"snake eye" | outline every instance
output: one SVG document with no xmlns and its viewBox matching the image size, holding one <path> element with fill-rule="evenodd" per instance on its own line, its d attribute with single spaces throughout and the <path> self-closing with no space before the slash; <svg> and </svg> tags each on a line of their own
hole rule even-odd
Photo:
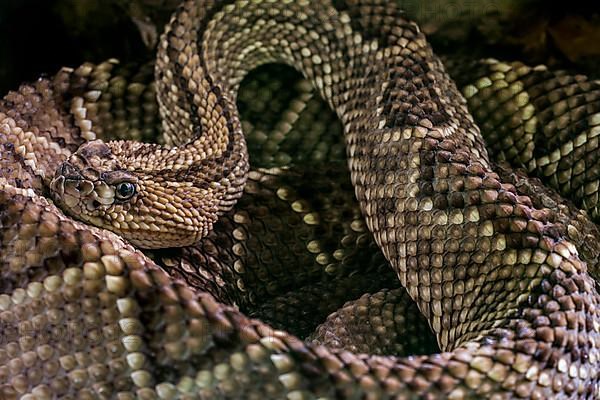
<svg viewBox="0 0 600 400">
<path fill-rule="evenodd" d="M 136 191 L 135 186 L 133 183 L 129 182 L 120 182 L 116 187 L 116 198 L 119 200 L 127 200 L 132 197 L 135 193 Z"/>
</svg>

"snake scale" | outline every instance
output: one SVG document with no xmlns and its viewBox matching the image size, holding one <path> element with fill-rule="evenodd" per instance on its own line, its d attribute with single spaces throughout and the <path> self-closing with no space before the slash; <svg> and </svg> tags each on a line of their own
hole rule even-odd
<svg viewBox="0 0 600 400">
<path fill-rule="evenodd" d="M 159 43 L 154 76 L 147 66 L 132 70 L 111 61 L 64 70 L 8 93 L 0 103 L 0 398 L 285 398 L 289 399 L 378 398 L 599 398 L 600 299 L 594 279 L 598 278 L 598 183 L 599 84 L 582 76 L 492 61 L 447 66 L 463 90 L 461 94 L 417 27 L 392 4 L 382 0 L 317 1 L 233 1 L 187 0 L 176 10 Z M 271 104 L 247 94 L 238 86 L 249 71 L 272 61 L 291 65 L 307 78 L 293 87 L 273 88 Z M 152 137 L 162 131 L 164 145 L 99 139 Z M 252 120 L 240 122 L 235 102 L 239 95 L 243 107 L 262 111 Z M 480 131 L 467 109 L 467 102 L 480 122 L 495 161 L 490 158 Z M 269 124 L 282 103 L 291 105 L 278 122 Z M 268 72 L 255 78 L 262 89 L 271 86 Z M 336 114 L 327 114 L 307 81 Z M 297 127 L 316 120 L 317 124 L 298 133 Z M 249 170 L 245 136 L 254 166 Z"/>
</svg>

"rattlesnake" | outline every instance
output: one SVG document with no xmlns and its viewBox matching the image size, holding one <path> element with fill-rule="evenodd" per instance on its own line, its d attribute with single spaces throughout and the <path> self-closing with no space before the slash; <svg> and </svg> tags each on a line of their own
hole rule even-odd
<svg viewBox="0 0 600 400">
<path fill-rule="evenodd" d="M 122 104 L 153 94 L 152 86 L 124 82 L 113 61 L 63 70 L 51 79 L 42 79 L 5 96 L 0 107 L 0 142 L 2 149 L 0 184 L 1 273 L 0 318 L 4 339 L 0 346 L 0 392 L 4 397 L 143 398 L 382 398 L 391 397 L 592 398 L 600 396 L 597 368 L 600 325 L 599 299 L 592 275 L 597 278 L 597 230 L 585 214 L 536 181 L 491 161 L 464 99 L 415 25 L 393 6 L 377 0 L 348 1 L 333 8 L 328 1 L 238 1 L 230 3 L 190 0 L 178 7 L 161 40 L 156 65 L 156 90 L 166 146 L 94 141 L 98 131 L 122 128 L 123 112 L 107 113 L 107 104 L 131 114 L 137 132 L 144 120 L 151 125 L 155 106 L 126 108 Z M 291 64 L 306 76 L 339 117 L 344 130 L 350 175 L 367 227 L 353 205 L 335 200 L 347 178 L 341 170 L 330 182 L 311 178 L 311 169 L 304 170 L 305 188 L 292 188 L 299 175 L 293 168 L 276 167 L 249 171 L 244 139 L 234 103 L 239 84 L 247 71 L 272 60 Z M 538 96 L 565 98 L 566 103 L 543 114 L 555 123 L 543 132 L 559 129 L 560 152 L 594 143 L 595 105 L 577 109 L 582 100 L 595 100 L 597 85 L 584 79 L 537 70 L 563 92 Z M 556 164 L 547 179 L 567 195 L 583 187 L 587 199 L 574 199 L 594 213 L 594 173 L 580 185 L 565 185 L 562 173 L 579 171 L 578 159 L 540 155 L 528 111 L 521 110 L 513 131 L 516 153 L 501 136 L 496 147 L 501 156 L 531 169 Z M 237 310 L 261 303 L 255 314 L 280 325 L 279 310 L 297 310 L 299 303 L 340 288 L 351 300 L 362 291 L 370 292 L 331 315 L 305 342 Z M 488 65 L 496 82 L 517 82 L 535 88 L 536 72 L 493 61 Z M 344 251 L 328 255 L 328 244 L 315 238 L 320 230 L 342 231 Z M 471 102 L 503 86 L 487 79 L 465 89 Z M 381 257 L 370 260 L 361 253 L 369 249 L 370 231 L 393 271 L 390 275 Z M 132 246 L 157 248 L 195 244 L 181 249 L 142 251 Z M 569 125 L 563 115 L 586 120 L 589 126 Z M 442 353 L 403 357 L 404 351 L 434 352 L 437 345 Z M 293 317 L 295 330 L 307 333 L 302 318 Z M 317 257 L 295 260 L 305 250 Z M 68 213 L 98 228 L 68 217 L 54 203 Z M 429 325 L 436 339 L 422 332 Z"/>
</svg>

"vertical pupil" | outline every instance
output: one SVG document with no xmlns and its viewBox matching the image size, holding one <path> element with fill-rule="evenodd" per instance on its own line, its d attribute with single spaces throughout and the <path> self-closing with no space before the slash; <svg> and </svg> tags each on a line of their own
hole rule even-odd
<svg viewBox="0 0 600 400">
<path fill-rule="evenodd" d="M 119 185 L 119 194 L 123 197 L 127 197 L 131 192 L 131 185 L 127 183 L 123 183 Z"/>
</svg>

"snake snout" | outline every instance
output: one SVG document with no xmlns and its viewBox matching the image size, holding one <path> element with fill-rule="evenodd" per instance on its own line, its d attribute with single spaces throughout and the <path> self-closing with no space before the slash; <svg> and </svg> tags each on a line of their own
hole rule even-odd
<svg viewBox="0 0 600 400">
<path fill-rule="evenodd" d="M 87 168 L 83 170 L 69 161 L 65 161 L 57 168 L 54 178 L 50 184 L 50 188 L 53 199 L 59 204 L 67 207 L 71 209 L 79 206 L 80 201 L 84 200 L 91 195 L 95 188 L 95 176 L 97 179 L 97 174 L 90 173 Z"/>
<path fill-rule="evenodd" d="M 73 183 L 81 180 L 81 176 L 78 169 L 69 163 L 68 162 L 64 162 L 57 167 L 54 177 L 50 183 L 50 187 L 53 197 L 56 201 L 60 201 L 65 192 L 66 182 L 69 182 L 72 187 Z"/>
</svg>

